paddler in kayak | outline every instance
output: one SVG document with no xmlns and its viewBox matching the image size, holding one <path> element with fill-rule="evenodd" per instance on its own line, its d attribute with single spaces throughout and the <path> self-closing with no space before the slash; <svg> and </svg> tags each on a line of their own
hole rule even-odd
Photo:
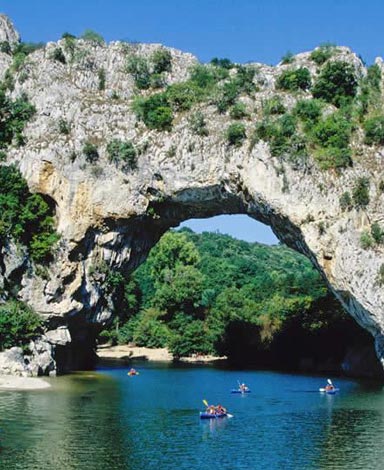
<svg viewBox="0 0 384 470">
<path fill-rule="evenodd" d="M 131 368 L 128 373 L 128 375 L 138 375 L 138 372 L 133 368 Z"/>
<path fill-rule="evenodd" d="M 327 383 L 328 382 L 326 386 L 324 387 L 325 391 L 331 391 L 335 389 L 335 387 L 330 379 L 327 379 Z"/>
<path fill-rule="evenodd" d="M 227 411 L 223 406 L 219 404 L 219 405 L 216 406 L 216 413 L 219 414 L 226 414 L 227 412 Z"/>
<path fill-rule="evenodd" d="M 241 383 L 243 384 L 240 384 L 239 388 L 241 392 L 245 392 L 248 391 L 249 388 L 248 387 L 245 383 Z"/>
</svg>

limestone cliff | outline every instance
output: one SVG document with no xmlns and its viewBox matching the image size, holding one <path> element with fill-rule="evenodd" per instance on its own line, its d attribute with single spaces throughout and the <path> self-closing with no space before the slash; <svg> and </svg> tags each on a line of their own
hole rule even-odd
<svg viewBox="0 0 384 470">
<path fill-rule="evenodd" d="M 348 311 L 374 338 L 378 356 L 384 364 L 384 298 L 379 272 L 384 263 L 384 251 L 380 243 L 370 248 L 362 248 L 360 238 L 373 222 L 383 223 L 382 160 L 384 156 L 383 146 L 366 146 L 362 129 L 354 129 L 351 144 L 353 164 L 341 170 L 322 170 L 310 153 L 304 164 L 296 164 L 280 155 L 272 155 L 268 141 L 261 139 L 250 143 L 255 125 L 262 120 L 263 107 L 271 97 L 278 95 L 285 109 L 291 111 L 297 101 L 312 97 L 309 88 L 292 93 L 276 88 L 276 81 L 283 71 L 305 67 L 315 81 L 321 67 L 311 59 L 311 53 L 303 53 L 275 67 L 258 64 L 246 64 L 254 71 L 252 92 L 240 93 L 238 100 L 247 109 L 242 120 L 247 137 L 231 146 L 225 131 L 233 120 L 229 112 L 219 112 L 211 100 L 201 100 L 190 109 L 175 111 L 171 130 L 149 129 L 132 110 L 133 99 L 138 93 L 145 97 L 158 92 L 153 87 L 138 91 L 134 75 L 127 70 L 127 60 L 132 57 L 150 59 L 157 50 L 169 50 L 172 65 L 162 73 L 161 88 L 188 80 L 197 59 L 190 54 L 152 44 L 104 43 L 81 39 L 62 39 L 28 55 L 21 67 L 13 71 L 14 88 L 6 93 L 15 98 L 25 93 L 38 110 L 24 132 L 26 140 L 24 147 L 8 146 L 6 164 L 17 163 L 31 190 L 44 195 L 55 204 L 57 229 L 61 236 L 54 259 L 42 276 L 32 263 L 18 258 L 12 243 L 1 248 L 0 280 L 17 275 L 20 286 L 19 297 L 49 320 L 45 341 L 71 352 L 72 363 L 81 362 L 85 349 L 91 350 L 93 335 L 112 315 L 112 303 L 103 286 L 107 269 L 128 272 L 139 265 L 163 233 L 187 218 L 242 213 L 270 225 L 281 241 L 308 256 Z M 136 149 L 137 161 L 131 168 L 112 162 L 107 146 L 114 139 L 131 142 Z M 352 193 L 357 177 L 365 176 L 369 182 L 369 203 L 361 207 L 342 208 L 339 198 L 347 191 Z M 346 47 L 338 47 L 330 61 L 343 61 L 351 65 L 358 80 L 368 74 L 360 59 Z M 13 43 L 19 38 L 7 19 L 2 17 L 0 23 L 0 39 Z M 0 51 L 0 79 L 4 78 L 12 65 L 12 55 Z M 191 116 L 198 111 L 203 115 L 206 125 L 204 132 L 196 133 L 191 125 Z M 86 142 L 97 148 L 97 157 L 91 163 L 83 150 Z M 337 109 L 331 104 L 322 111 L 326 115 Z M 383 69 L 382 60 L 377 60 L 378 68 Z"/>
</svg>

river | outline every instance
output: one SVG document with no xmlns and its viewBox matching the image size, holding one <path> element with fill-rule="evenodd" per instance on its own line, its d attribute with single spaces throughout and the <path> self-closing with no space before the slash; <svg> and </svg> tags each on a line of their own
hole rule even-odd
<svg viewBox="0 0 384 470">
<path fill-rule="evenodd" d="M 384 460 L 384 392 L 381 385 L 342 379 L 333 380 L 340 388 L 340 393 L 334 396 L 322 394 L 317 391 L 326 381 L 322 377 L 262 371 L 242 371 L 206 366 L 177 366 L 164 364 L 145 363 L 136 365 L 141 375 L 128 378 L 126 368 L 108 368 L 51 379 L 53 389 L 38 391 L 0 391 L 0 468 L 9 470 L 18 469 L 91 469 L 164 470 L 321 469 L 382 469 Z M 197 413 L 204 408 L 202 400 L 226 406 L 234 417 L 211 421 L 201 421 Z M 253 392 L 246 396 L 230 394 L 230 389 L 236 386 L 238 380 L 246 382 Z"/>
</svg>

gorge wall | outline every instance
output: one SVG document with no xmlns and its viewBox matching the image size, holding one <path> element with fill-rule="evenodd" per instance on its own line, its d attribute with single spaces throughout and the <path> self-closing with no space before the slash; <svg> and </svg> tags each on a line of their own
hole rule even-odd
<svg viewBox="0 0 384 470">
<path fill-rule="evenodd" d="M 310 146 L 305 159 L 297 161 L 272 153 L 267 139 L 251 139 L 256 125 L 262 121 L 266 102 L 276 95 L 288 113 L 298 101 L 313 98 L 309 87 L 290 92 L 276 86 L 278 78 L 285 70 L 307 68 L 314 82 L 323 66 L 311 59 L 311 53 L 302 53 L 275 67 L 259 64 L 247 64 L 246 69 L 254 70 L 252 90 L 240 91 L 236 99 L 246 111 L 241 120 L 245 135 L 234 141 L 228 138 L 228 125 L 238 121 L 226 110 L 219 112 L 214 99 L 197 100 L 188 110 L 174 104 L 172 126 L 164 130 L 150 129 L 132 108 L 133 99 L 140 94 L 144 99 L 174 84 L 186 82 L 198 60 L 190 54 L 152 44 L 104 43 L 94 40 L 66 38 L 27 55 L 21 67 L 14 69 L 12 53 L 0 52 L 0 79 L 4 80 L 12 69 L 13 87 L 6 92 L 14 98 L 25 93 L 37 112 L 24 130 L 25 142 L 23 146 L 9 145 L 4 164 L 16 164 L 26 179 L 31 192 L 43 194 L 55 207 L 57 231 L 61 235 L 52 262 L 42 272 L 11 240 L 0 249 L 0 284 L 4 286 L 11 281 L 19 285 L 18 297 L 48 319 L 44 341 L 57 349 L 56 359 L 62 366 L 70 360 L 70 365 L 82 367 L 91 354 L 95 333 L 112 317 L 113 305 L 104 283 L 108 272 L 117 270 L 127 274 L 138 266 L 165 231 L 186 219 L 224 214 L 246 214 L 271 226 L 277 237 L 284 243 L 307 256 L 326 279 L 332 291 L 361 326 L 372 334 L 379 359 L 384 365 L 384 298 L 380 275 L 384 260 L 384 251 L 380 244 L 367 248 L 361 247 L 361 235 L 375 223 L 384 223 L 382 184 L 384 148 L 365 144 L 363 128 L 353 128 L 350 144 L 352 163 L 341 169 L 321 169 Z M 134 57 L 150 61 L 157 50 L 168 51 L 172 62 L 162 73 L 160 87 L 138 90 L 137 77 L 126 65 Z M 130 167 L 112 159 L 107 145 L 114 140 L 133 143 L 137 160 Z M 368 181 L 369 203 L 345 208 L 339 201 L 344 192 L 353 193 L 356 182 L 362 176 Z M 368 72 L 359 58 L 346 47 L 338 47 L 329 61 L 342 61 L 352 66 L 358 80 L 364 79 Z M 0 39 L 17 44 L 18 36 L 4 15 L 0 20 Z M 198 133 L 191 123 L 197 112 L 204 118 L 204 129 Z M 326 104 L 322 112 L 324 117 L 338 110 L 333 104 Z M 84 148 L 87 143 L 98 150 L 92 159 Z M 235 68 L 230 68 L 224 84 L 238 73 Z M 377 65 L 382 72 L 382 61 L 378 58 Z"/>
</svg>

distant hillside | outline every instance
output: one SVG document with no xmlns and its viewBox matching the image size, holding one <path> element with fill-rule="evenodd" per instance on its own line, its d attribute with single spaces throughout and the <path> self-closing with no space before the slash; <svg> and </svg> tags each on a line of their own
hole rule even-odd
<svg viewBox="0 0 384 470">
<path fill-rule="evenodd" d="M 329 294 L 321 277 L 305 257 L 281 245 L 271 246 L 237 240 L 227 235 L 212 233 L 197 234 L 189 229 L 183 229 L 177 232 L 167 232 L 151 252 L 147 260 L 133 275 L 130 282 L 126 285 L 119 317 L 104 335 L 115 342 L 124 343 L 133 342 L 141 346 L 159 347 L 167 346 L 176 357 L 199 353 L 227 354 L 232 361 L 263 366 L 286 368 L 298 368 L 305 358 L 310 357 L 310 364 L 327 364 L 332 368 L 341 362 L 348 348 L 357 344 L 364 344 L 368 337 L 340 307 L 336 300 Z"/>
</svg>

